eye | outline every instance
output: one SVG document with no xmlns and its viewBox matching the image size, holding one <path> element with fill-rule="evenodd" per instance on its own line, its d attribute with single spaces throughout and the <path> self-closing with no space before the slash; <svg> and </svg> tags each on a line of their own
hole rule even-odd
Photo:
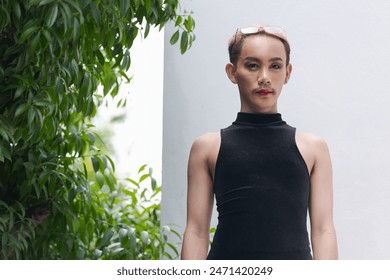
<svg viewBox="0 0 390 280">
<path fill-rule="evenodd" d="M 282 69 L 282 65 L 278 64 L 273 64 L 272 63 L 271 68 L 277 70 Z"/>
<path fill-rule="evenodd" d="M 259 65 L 255 63 L 248 63 L 247 65 L 247 69 L 248 68 L 252 70 L 255 70 L 259 68 Z"/>
</svg>

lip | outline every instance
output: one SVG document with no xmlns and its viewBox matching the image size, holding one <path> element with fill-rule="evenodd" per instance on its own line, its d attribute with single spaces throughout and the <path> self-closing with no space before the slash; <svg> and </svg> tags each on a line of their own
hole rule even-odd
<svg viewBox="0 0 390 280">
<path fill-rule="evenodd" d="M 260 89 L 256 90 L 256 93 L 262 96 L 266 96 L 266 95 L 274 93 L 273 92 L 273 90 L 269 89 Z"/>
</svg>

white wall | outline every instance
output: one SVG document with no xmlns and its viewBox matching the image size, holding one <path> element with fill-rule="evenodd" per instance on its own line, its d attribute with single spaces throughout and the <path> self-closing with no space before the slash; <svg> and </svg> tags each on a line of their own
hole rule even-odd
<svg viewBox="0 0 390 280">
<path fill-rule="evenodd" d="M 285 26 L 292 48 L 293 73 L 288 85 L 284 88 L 279 105 L 279 110 L 287 122 L 301 130 L 315 133 L 326 139 L 330 148 L 334 166 L 334 213 L 339 245 L 340 259 L 390 259 L 390 78 L 390 0 L 329 0 L 285 1 L 280 0 L 268 1 L 225 1 L 212 1 L 181 1 L 184 8 L 194 11 L 197 38 L 192 49 L 182 57 L 176 47 L 169 46 L 169 39 L 173 29 L 165 29 L 164 88 L 162 223 L 171 225 L 180 232 L 184 231 L 186 216 L 186 170 L 189 150 L 194 138 L 208 131 L 215 131 L 227 126 L 233 121 L 239 108 L 238 91 L 225 76 L 224 67 L 228 59 L 227 50 L 227 40 L 236 28 L 256 23 Z"/>
<path fill-rule="evenodd" d="M 138 170 L 142 165 L 146 164 L 153 169 L 153 175 L 159 184 L 161 181 L 162 147 L 162 130 L 163 78 L 164 32 L 160 31 L 156 28 L 151 28 L 150 32 L 147 38 L 137 37 L 131 49 L 132 62 L 128 74 L 132 79 L 130 83 L 122 82 L 119 93 L 115 100 L 108 96 L 106 99 L 107 106 L 103 106 L 99 107 L 98 114 L 94 122 L 97 127 L 101 129 L 105 128 L 110 130 L 113 134 L 110 139 L 114 152 L 112 156 L 116 165 L 116 170 L 117 174 L 120 178 L 129 177 L 136 179 L 138 178 Z M 125 113 L 125 119 L 121 122 L 109 123 L 112 118 Z M 120 99 L 126 99 L 127 104 L 125 108 L 117 108 L 117 104 Z"/>
</svg>

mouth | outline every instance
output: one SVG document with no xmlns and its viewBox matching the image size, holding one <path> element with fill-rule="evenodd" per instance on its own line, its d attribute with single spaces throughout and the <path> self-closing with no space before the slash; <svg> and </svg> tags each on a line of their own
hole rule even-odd
<svg viewBox="0 0 390 280">
<path fill-rule="evenodd" d="M 269 89 L 259 89 L 255 91 L 257 92 L 256 93 L 260 95 L 261 96 L 266 96 L 273 93 L 273 90 Z"/>
</svg>

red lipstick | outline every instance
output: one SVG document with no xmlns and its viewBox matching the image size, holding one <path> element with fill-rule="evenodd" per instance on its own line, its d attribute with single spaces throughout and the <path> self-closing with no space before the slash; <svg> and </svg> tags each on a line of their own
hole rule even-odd
<svg viewBox="0 0 390 280">
<path fill-rule="evenodd" d="M 261 96 L 265 96 L 269 94 L 272 94 L 273 92 L 272 90 L 268 89 L 262 89 L 255 91 Z"/>
</svg>

